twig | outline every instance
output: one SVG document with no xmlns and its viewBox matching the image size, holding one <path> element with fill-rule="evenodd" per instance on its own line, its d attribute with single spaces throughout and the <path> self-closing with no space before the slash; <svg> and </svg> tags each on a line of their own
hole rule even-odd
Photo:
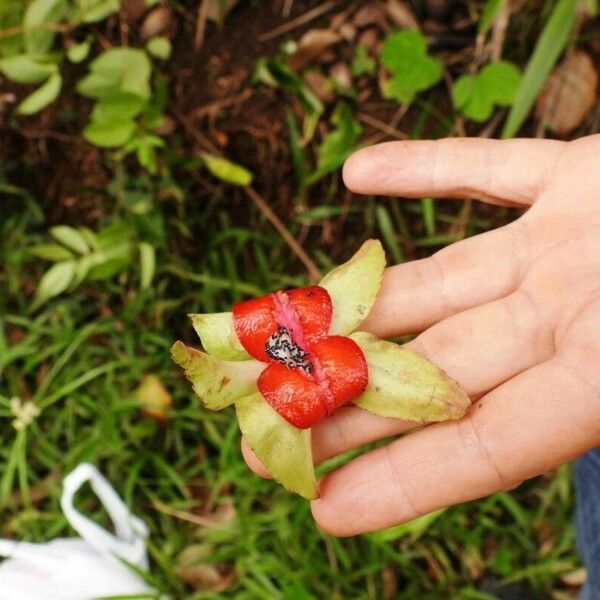
<svg viewBox="0 0 600 600">
<path fill-rule="evenodd" d="M 207 114 L 216 113 L 223 108 L 242 102 L 251 96 L 253 92 L 250 88 L 246 88 L 244 91 L 237 95 L 214 101 L 197 107 L 193 110 L 192 114 L 194 118 L 200 118 Z"/>
<path fill-rule="evenodd" d="M 205 150 L 215 154 L 219 154 L 219 151 L 210 139 L 204 135 L 195 127 L 193 125 L 188 118 L 175 108 L 171 108 L 171 112 L 178 122 L 180 122 L 186 132 Z"/>
<path fill-rule="evenodd" d="M 209 0 L 201 0 L 200 4 L 199 4 L 196 22 L 196 27 L 194 41 L 194 47 L 196 51 L 199 51 L 203 45 L 206 26 L 206 22 L 208 13 L 209 4 Z"/>
<path fill-rule="evenodd" d="M 405 133 L 400 131 L 394 127 L 371 116 L 365 113 L 357 113 L 357 119 L 375 128 L 396 139 L 403 140 L 407 140 L 411 138 Z"/>
<path fill-rule="evenodd" d="M 264 33 L 258 36 L 258 42 L 264 42 L 268 41 L 304 25 L 328 12 L 336 6 L 340 0 L 328 0 L 320 5 L 319 5 L 296 18 L 281 26 Z"/>
<path fill-rule="evenodd" d="M 316 265 L 272 210 L 266 201 L 251 186 L 246 186 L 244 189 L 248 196 L 250 197 L 257 207 L 270 222 L 293 252 L 305 266 L 308 272 L 310 280 L 315 282 L 321 279 L 322 274 Z"/>
</svg>

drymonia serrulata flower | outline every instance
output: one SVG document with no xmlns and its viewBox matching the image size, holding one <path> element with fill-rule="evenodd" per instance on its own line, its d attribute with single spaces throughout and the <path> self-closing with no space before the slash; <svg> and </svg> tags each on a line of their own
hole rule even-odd
<svg viewBox="0 0 600 600">
<path fill-rule="evenodd" d="M 277 292 L 235 304 L 232 312 L 191 315 L 193 325 L 201 340 L 205 353 L 178 342 L 172 348 L 173 358 L 183 369 L 206 408 L 216 411 L 235 403 L 239 425 L 250 446 L 274 478 L 290 490 L 310 499 L 316 497 L 316 484 L 311 449 L 311 427 L 332 415 L 338 407 L 351 403 L 374 414 L 425 423 L 460 418 L 470 405 L 466 393 L 440 369 L 420 356 L 400 346 L 359 330 L 377 297 L 385 265 L 385 255 L 379 240 L 368 240 L 348 262 L 333 270 L 316 286 Z"/>
</svg>

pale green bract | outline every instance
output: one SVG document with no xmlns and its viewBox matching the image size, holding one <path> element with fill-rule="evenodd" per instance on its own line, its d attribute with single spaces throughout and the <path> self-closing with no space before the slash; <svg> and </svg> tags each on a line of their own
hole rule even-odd
<svg viewBox="0 0 600 600">
<path fill-rule="evenodd" d="M 381 285 L 385 264 L 384 250 L 379 240 L 368 240 L 349 261 L 333 270 L 319 284 L 329 292 L 334 310 L 329 335 L 347 335 L 357 343 L 364 353 L 368 367 L 369 382 L 366 391 L 353 401 L 358 407 L 379 415 L 422 423 L 461 418 L 469 407 L 469 398 L 462 388 L 441 370 L 422 357 L 396 344 L 381 340 L 372 334 L 357 331 L 374 304 Z M 241 430 L 251 448 L 273 477 L 287 489 L 311 500 L 318 496 L 312 456 L 310 429 L 298 429 L 287 422 L 264 400 L 257 387 L 257 378 L 265 367 L 264 363 L 252 359 L 242 346 L 236 334 L 232 312 L 190 315 L 193 325 L 201 340 L 206 353 L 188 347 L 179 341 L 172 348 L 173 358 L 184 370 L 194 389 L 206 407 L 215 411 L 234 403 Z"/>
</svg>

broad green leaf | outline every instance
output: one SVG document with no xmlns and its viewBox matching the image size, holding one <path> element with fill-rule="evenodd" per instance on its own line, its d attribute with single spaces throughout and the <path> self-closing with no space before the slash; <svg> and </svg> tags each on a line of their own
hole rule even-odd
<svg viewBox="0 0 600 600">
<path fill-rule="evenodd" d="M 167 60 L 171 57 L 172 48 L 171 43 L 169 39 L 163 36 L 156 36 L 149 39 L 146 45 L 147 51 L 153 56 L 159 59 L 163 60 Z"/>
<path fill-rule="evenodd" d="M 76 229 L 69 226 L 62 225 L 53 227 L 50 230 L 50 234 L 59 242 L 68 248 L 79 254 L 85 254 L 89 252 L 90 248 L 84 235 Z"/>
<path fill-rule="evenodd" d="M 337 106 L 332 116 L 331 121 L 335 128 L 324 136 L 323 140 L 318 149 L 317 170 L 329 172 L 341 166 L 348 156 L 353 152 L 356 147 L 357 142 L 362 132 L 362 127 L 355 118 L 349 105 L 345 102 L 340 102 Z"/>
<path fill-rule="evenodd" d="M 90 64 L 90 73 L 80 81 L 77 87 L 78 92 L 84 96 L 96 99 L 104 98 L 113 94 L 118 91 L 129 92 L 139 96 L 146 100 L 150 98 L 150 86 L 151 64 L 149 58 L 143 50 L 123 47 L 108 49 Z"/>
<path fill-rule="evenodd" d="M 72 281 L 75 274 L 75 262 L 71 260 L 54 264 L 42 277 L 36 290 L 32 310 L 36 309 L 50 299 L 60 294 L 66 290 Z"/>
<path fill-rule="evenodd" d="M 501 138 L 508 138 L 514 137 L 526 119 L 536 99 L 557 61 L 567 44 L 570 33 L 575 23 L 576 9 L 578 4 L 577 0 L 558 0 L 539 38 L 526 67 L 510 112 L 503 128 Z"/>
<path fill-rule="evenodd" d="M 32 84 L 39 83 L 47 79 L 58 70 L 57 65 L 50 62 L 44 62 L 44 56 L 35 56 L 27 54 L 20 54 L 0 59 L 0 73 L 12 81 L 24 84 Z"/>
<path fill-rule="evenodd" d="M 62 84 L 62 77 L 58 72 L 51 75 L 43 85 L 28 96 L 17 106 L 17 113 L 24 115 L 31 115 L 40 111 L 54 101 L 58 96 L 60 92 Z"/>
<path fill-rule="evenodd" d="M 41 244 L 28 248 L 29 254 L 50 261 L 57 262 L 74 258 L 74 255 L 69 250 L 58 244 Z"/>
<path fill-rule="evenodd" d="M 105 19 L 112 14 L 116 13 L 120 7 L 120 0 L 86 0 L 81 3 L 85 7 L 82 16 L 82 21 L 85 23 L 94 23 Z"/>
<path fill-rule="evenodd" d="M 66 4 L 66 0 L 33 0 L 28 6 L 24 16 L 23 23 L 25 30 L 24 37 L 25 47 L 28 53 L 44 53 L 51 49 L 56 33 L 49 28 L 59 22 L 64 12 Z"/>
<path fill-rule="evenodd" d="M 243 186 L 249 185 L 253 178 L 253 174 L 248 170 L 242 166 L 220 157 L 208 154 L 203 154 L 201 158 L 211 174 L 221 180 L 234 185 Z"/>
<path fill-rule="evenodd" d="M 353 402 L 358 406 L 378 415 L 423 423 L 461 418 L 470 406 L 470 400 L 466 393 L 458 384 L 432 363 L 413 352 L 397 344 L 382 340 L 371 334 L 357 331 L 350 336 L 362 350 L 368 363 L 369 381 L 367 390 Z"/>
<path fill-rule="evenodd" d="M 181 342 L 176 342 L 171 349 L 173 360 L 184 369 L 186 376 L 192 384 L 195 392 L 206 407 L 211 410 L 219 410 L 228 406 L 242 397 L 255 393 L 257 389 L 257 378 L 265 367 L 263 363 L 255 360 L 241 361 L 224 361 L 187 346 Z"/>
<path fill-rule="evenodd" d="M 135 132 L 135 122 L 131 120 L 110 121 L 91 122 L 83 131 L 83 137 L 91 143 L 99 147 L 106 148 L 114 148 L 121 147 L 131 139 Z"/>
<path fill-rule="evenodd" d="M 487 120 L 492 114 L 495 105 L 511 105 L 520 81 L 520 73 L 516 66 L 504 61 L 499 61 L 486 65 L 477 75 L 464 75 L 457 80 L 452 89 L 452 99 L 454 106 L 470 119 L 480 122 Z"/>
<path fill-rule="evenodd" d="M 150 287 L 155 272 L 156 264 L 156 260 L 154 247 L 150 244 L 146 242 L 141 242 L 139 245 L 140 259 L 140 278 L 141 282 L 140 285 L 143 290 Z"/>
<path fill-rule="evenodd" d="M 193 326 L 201 341 L 204 348 L 207 353 L 218 358 L 235 361 L 244 360 L 251 358 L 241 344 L 235 330 L 232 312 L 224 312 L 222 313 L 200 314 L 193 314 L 189 315 Z"/>
<path fill-rule="evenodd" d="M 116 121 L 120 122 L 129 121 L 135 118 L 143 111 L 146 104 L 146 100 L 138 95 L 128 92 L 118 91 L 113 94 L 101 99 L 96 102 L 91 115 L 91 121 L 96 123 L 105 122 L 109 123 Z"/>
<path fill-rule="evenodd" d="M 82 61 L 86 59 L 89 54 L 91 47 L 91 39 L 87 39 L 82 42 L 70 45 L 67 49 L 66 54 L 69 61 L 75 64 L 81 63 Z"/>
<path fill-rule="evenodd" d="M 235 401 L 235 403 L 240 429 L 252 450 L 268 470 L 272 477 L 290 491 L 298 494 L 307 499 L 317 498 L 316 480 L 312 457 L 310 429 L 297 429 L 284 420 L 264 399 L 258 392 Z"/>
<path fill-rule="evenodd" d="M 426 39 L 418 31 L 406 29 L 389 35 L 384 42 L 380 54 L 381 63 L 392 73 L 392 78 L 388 81 L 383 90 L 385 97 L 395 99 L 402 103 L 411 102 L 416 94 L 429 88 L 436 84 L 442 77 L 442 71 L 441 66 L 437 60 L 427 55 Z"/>
<path fill-rule="evenodd" d="M 327 290 L 331 296 L 333 307 L 333 314 L 330 332 L 333 335 L 337 334 L 346 335 L 355 330 L 367 316 L 373 305 L 380 288 L 386 261 L 384 252 L 380 240 L 368 240 L 361 247 L 355 255 L 347 262 L 334 269 L 325 276 L 319 284 Z"/>
</svg>

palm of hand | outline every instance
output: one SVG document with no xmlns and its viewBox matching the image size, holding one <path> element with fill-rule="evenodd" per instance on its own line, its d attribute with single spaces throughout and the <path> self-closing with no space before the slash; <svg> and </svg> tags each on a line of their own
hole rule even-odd
<svg viewBox="0 0 600 600">
<path fill-rule="evenodd" d="M 349 159 L 344 173 L 347 186 L 360 193 L 408 196 L 474 197 L 491 203 L 532 206 L 521 218 L 506 227 L 457 243 L 429 258 L 388 268 L 380 298 L 363 327 L 383 337 L 424 331 L 409 345 L 445 370 L 465 387 L 476 404 L 462 421 L 432 425 L 360 457 L 328 475 L 321 484 L 321 498 L 313 503 L 313 513 L 319 525 L 333 534 L 348 535 L 385 527 L 445 506 L 509 488 L 561 464 L 600 444 L 600 135 L 569 143 L 530 140 L 498 141 L 471 139 L 382 144 L 359 152 Z M 314 430 L 314 454 L 319 461 L 364 443 L 409 430 L 412 424 L 371 416 L 355 408 L 345 408 Z M 260 472 L 260 467 L 246 447 L 248 464 Z"/>
</svg>

